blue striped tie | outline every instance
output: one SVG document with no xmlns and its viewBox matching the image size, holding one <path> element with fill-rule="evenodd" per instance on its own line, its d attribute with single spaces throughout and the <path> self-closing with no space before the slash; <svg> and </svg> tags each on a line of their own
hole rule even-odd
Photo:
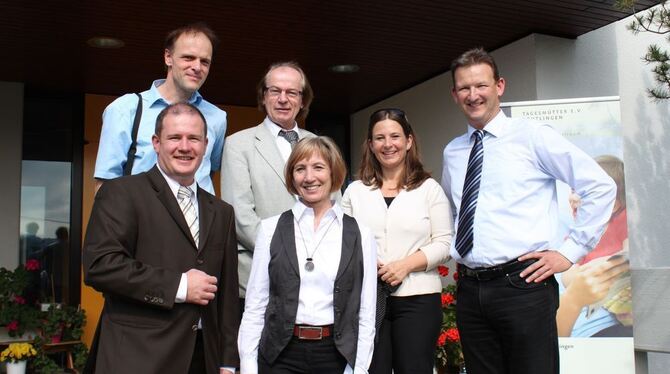
<svg viewBox="0 0 670 374">
<path fill-rule="evenodd" d="M 456 249 L 462 258 L 473 248 L 473 225 L 479 190 L 483 160 L 483 130 L 476 130 L 473 134 L 474 140 L 474 144 L 470 154 L 464 184 L 458 220 L 458 227 L 456 239 Z"/>
</svg>

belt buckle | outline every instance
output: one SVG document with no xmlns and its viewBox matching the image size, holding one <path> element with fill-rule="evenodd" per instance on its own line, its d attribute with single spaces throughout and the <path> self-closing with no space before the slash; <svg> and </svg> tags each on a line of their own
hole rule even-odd
<svg viewBox="0 0 670 374">
<path fill-rule="evenodd" d="M 299 326 L 298 329 L 298 334 L 299 339 L 308 340 L 321 340 L 323 337 L 323 329 L 322 327 L 312 326 Z M 310 337 L 307 335 L 303 336 L 303 331 L 312 331 L 317 332 L 318 330 L 318 336 L 314 337 Z"/>
</svg>

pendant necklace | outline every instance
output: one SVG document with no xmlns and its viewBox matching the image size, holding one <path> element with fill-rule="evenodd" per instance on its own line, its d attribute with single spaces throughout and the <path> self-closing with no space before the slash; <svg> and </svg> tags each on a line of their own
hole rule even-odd
<svg viewBox="0 0 670 374">
<path fill-rule="evenodd" d="M 323 240 L 328 233 L 332 225 L 336 218 L 333 218 L 329 224 L 326 230 L 318 242 L 311 254 L 308 252 L 303 233 L 302 233 L 299 222 L 294 218 L 295 222 L 298 226 L 306 256 L 306 262 L 304 266 L 304 269 L 309 272 L 313 271 L 315 267 L 313 260 L 313 257 L 320 245 Z"/>
</svg>

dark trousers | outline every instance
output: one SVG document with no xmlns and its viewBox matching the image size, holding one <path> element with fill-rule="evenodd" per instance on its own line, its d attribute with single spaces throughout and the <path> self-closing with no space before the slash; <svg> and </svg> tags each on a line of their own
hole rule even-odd
<svg viewBox="0 0 670 374">
<path fill-rule="evenodd" d="M 480 280 L 465 276 L 459 277 L 457 293 L 457 323 L 459 330 L 468 374 L 559 374 L 558 342 L 556 320 L 556 311 L 558 307 L 558 287 L 554 276 L 541 283 L 527 283 L 519 275 L 521 269 L 512 273 L 490 280 Z"/>
<path fill-rule="evenodd" d="M 204 353 L 204 345 L 202 333 L 202 330 L 199 329 L 197 332 L 196 342 L 188 374 L 202 374 L 207 372 L 206 367 Z"/>
<path fill-rule="evenodd" d="M 420 373 L 433 374 L 434 356 L 442 318 L 440 293 L 433 294 L 419 295 L 404 297 L 391 297 L 387 299 L 386 313 L 379 332 L 379 339 L 375 346 L 371 365 L 369 370 L 369 374 L 390 374 L 393 370 L 393 374 Z"/>
<path fill-rule="evenodd" d="M 343 373 L 347 363 L 345 358 L 340 354 L 335 345 L 331 336 L 320 340 L 303 340 L 293 337 L 271 366 L 259 353 L 258 362 L 258 374 L 339 374 Z"/>
</svg>

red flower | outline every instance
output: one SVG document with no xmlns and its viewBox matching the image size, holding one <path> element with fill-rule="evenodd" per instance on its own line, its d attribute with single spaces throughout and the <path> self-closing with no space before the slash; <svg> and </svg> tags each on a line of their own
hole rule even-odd
<svg viewBox="0 0 670 374">
<path fill-rule="evenodd" d="M 439 275 L 444 277 L 448 276 L 449 272 L 449 268 L 445 266 L 441 265 L 437 267 L 438 273 L 441 274 Z"/>
<path fill-rule="evenodd" d="M 26 261 L 25 268 L 30 271 L 40 270 L 40 264 L 38 260 L 34 259 L 30 259 Z"/>
<path fill-rule="evenodd" d="M 460 336 L 459 332 L 457 328 L 450 328 L 444 332 L 445 337 L 446 335 L 445 339 L 449 341 L 450 342 L 459 342 L 460 340 Z"/>
<path fill-rule="evenodd" d="M 447 338 L 447 332 L 442 332 L 438 338 L 437 342 L 437 346 L 444 346 L 446 342 Z"/>
<path fill-rule="evenodd" d="M 458 272 L 454 272 L 453 277 L 454 281 L 458 281 Z"/>
<path fill-rule="evenodd" d="M 18 295 L 14 295 L 13 299 L 16 304 L 25 304 L 26 302 L 25 298 L 22 298 L 24 297 Z"/>
<path fill-rule="evenodd" d="M 443 307 L 447 306 L 454 302 L 455 298 L 454 297 L 451 293 L 443 293 L 441 296 L 441 302 Z"/>
<path fill-rule="evenodd" d="M 6 329 L 8 332 L 17 331 L 19 327 L 19 322 L 16 320 L 12 320 L 6 325 Z"/>
</svg>

